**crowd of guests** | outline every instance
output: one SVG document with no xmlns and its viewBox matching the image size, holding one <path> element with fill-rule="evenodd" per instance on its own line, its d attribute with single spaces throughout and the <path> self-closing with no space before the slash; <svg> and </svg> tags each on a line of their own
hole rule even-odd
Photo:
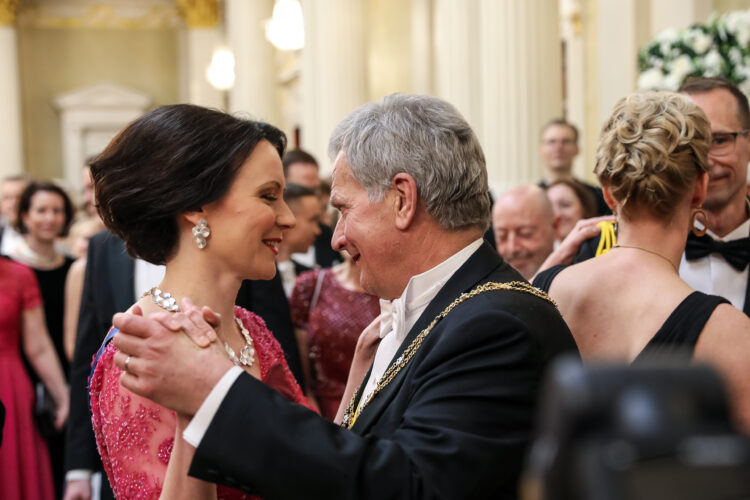
<svg viewBox="0 0 750 500">
<path fill-rule="evenodd" d="M 541 367 L 561 352 L 578 351 L 584 363 L 601 361 L 639 363 L 667 356 L 712 363 L 727 381 L 735 423 L 744 431 L 750 430 L 750 382 L 743 366 L 750 349 L 750 239 L 750 201 L 746 167 L 750 158 L 750 110 L 746 96 L 725 80 L 714 78 L 690 81 L 677 93 L 638 93 L 620 100 L 602 130 L 594 167 L 598 187 L 573 177 L 573 162 L 579 151 L 577 127 L 557 118 L 540 130 L 540 155 L 547 174 L 538 184 L 514 186 L 489 203 L 483 155 L 470 128 L 450 105 L 432 98 L 404 96 L 358 109 L 339 126 L 331 140 L 332 182 L 321 179 L 318 161 L 304 150 L 286 150 L 286 138 L 275 127 L 190 105 L 164 106 L 136 120 L 84 168 L 84 203 L 78 214 L 65 191 L 53 183 L 16 175 L 2 181 L 1 283 L 0 398 L 8 412 L 0 455 L 0 479 L 6 498 L 92 498 L 91 475 L 103 469 L 101 498 L 246 498 L 243 492 L 288 496 L 308 487 L 314 497 L 345 497 L 365 484 L 412 475 L 392 483 L 407 497 L 432 497 L 437 488 L 462 497 L 513 498 L 531 431 Z M 196 438 L 192 417 L 205 406 L 189 406 L 191 386 L 163 376 L 157 389 L 147 390 L 145 350 L 134 339 L 183 329 L 208 353 L 217 338 L 221 358 L 236 365 L 223 391 Z M 296 485 L 275 485 L 247 470 L 264 459 L 251 455 L 221 474 L 222 460 L 204 440 L 230 437 L 245 413 L 259 413 L 268 423 L 241 424 L 249 448 L 261 443 L 281 450 L 312 471 Z M 445 320 L 454 297 L 442 297 L 443 289 L 468 292 L 475 283 L 504 284 L 522 296 L 466 310 L 464 323 Z M 436 326 L 428 322 L 447 305 L 429 354 L 415 354 L 419 368 L 400 380 L 396 395 L 386 386 L 421 347 L 403 347 Z M 381 461 L 356 480 L 330 478 L 337 459 L 363 468 L 365 459 Z M 373 422 L 361 411 L 382 390 L 392 409 Z M 33 412 L 45 387 L 55 412 L 46 428 Z M 301 415 L 285 401 L 267 399 L 266 386 L 321 416 Z M 375 440 L 355 442 L 321 421 L 335 422 Z M 178 349 L 173 346 L 156 356 L 166 368 Z M 114 312 L 131 311 L 124 321 L 109 333 Z M 476 466 L 485 462 L 506 470 L 501 478 Z M 249 397 L 235 401 L 230 384 L 242 384 Z M 496 384 L 491 365 L 497 361 L 507 385 Z M 298 474 L 300 469 L 279 461 L 272 470 Z M 217 364 L 196 357 L 195 373 Z M 508 344 L 494 344 L 500 322 Z M 488 272 L 469 279 L 481 259 Z M 451 344 L 451 330 L 464 332 L 459 344 Z M 223 417 L 222 432 L 207 423 Z M 464 336 L 473 334 L 484 341 L 476 346 Z M 327 456 L 316 465 L 313 449 Z M 492 245 L 481 239 L 489 225 Z M 263 382 L 258 389 L 241 373 Z"/>
</svg>

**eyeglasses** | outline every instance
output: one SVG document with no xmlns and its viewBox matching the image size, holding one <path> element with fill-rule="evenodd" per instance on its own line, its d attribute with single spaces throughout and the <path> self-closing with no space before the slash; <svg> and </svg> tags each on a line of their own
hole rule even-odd
<svg viewBox="0 0 750 500">
<path fill-rule="evenodd" d="M 735 132 L 724 132 L 712 134 L 711 143 L 709 154 L 715 156 L 725 156 L 733 153 L 735 149 L 735 145 L 737 136 L 747 134 L 750 130 L 750 128 Z"/>
</svg>

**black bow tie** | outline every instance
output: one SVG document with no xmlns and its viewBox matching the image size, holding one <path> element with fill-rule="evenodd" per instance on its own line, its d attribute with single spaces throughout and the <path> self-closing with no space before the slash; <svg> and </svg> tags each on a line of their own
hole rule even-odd
<svg viewBox="0 0 750 500">
<path fill-rule="evenodd" d="M 707 234 L 701 237 L 697 237 L 691 232 L 688 236 L 685 251 L 686 257 L 689 261 L 701 258 L 713 253 L 721 254 L 729 264 L 739 271 L 743 271 L 750 261 L 750 236 L 727 242 L 717 241 Z"/>
</svg>

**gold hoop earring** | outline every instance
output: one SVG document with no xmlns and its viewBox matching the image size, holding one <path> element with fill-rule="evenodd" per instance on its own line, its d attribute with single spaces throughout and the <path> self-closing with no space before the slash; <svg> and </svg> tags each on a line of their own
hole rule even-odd
<svg viewBox="0 0 750 500">
<path fill-rule="evenodd" d="M 702 208 L 698 207 L 692 212 L 689 229 L 697 237 L 701 237 L 705 235 L 707 228 L 707 220 L 708 222 L 707 214 Z M 702 227 L 700 228 L 695 225 L 697 221 Z"/>
</svg>

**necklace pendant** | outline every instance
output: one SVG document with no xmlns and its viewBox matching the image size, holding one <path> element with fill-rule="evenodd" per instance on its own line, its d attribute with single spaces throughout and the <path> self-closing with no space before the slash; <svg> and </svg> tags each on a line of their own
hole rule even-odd
<svg viewBox="0 0 750 500">
<path fill-rule="evenodd" d="M 254 363 L 255 359 L 255 349 L 250 345 L 244 345 L 240 352 L 240 356 L 239 361 L 244 365 L 249 367 Z"/>
</svg>

